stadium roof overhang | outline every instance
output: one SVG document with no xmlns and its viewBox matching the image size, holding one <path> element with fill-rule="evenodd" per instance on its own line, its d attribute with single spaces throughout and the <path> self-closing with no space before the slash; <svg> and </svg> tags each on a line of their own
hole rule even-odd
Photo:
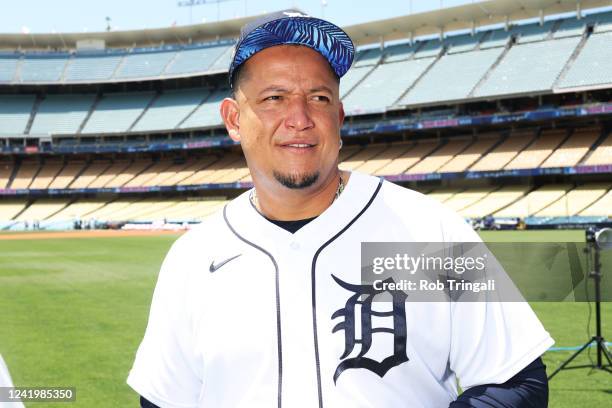
<svg viewBox="0 0 612 408">
<path fill-rule="evenodd" d="M 387 41 L 450 31 L 461 30 L 501 23 L 593 8 L 610 6 L 610 0 L 485 0 L 448 8 L 413 14 L 344 27 L 357 45 L 371 44 L 382 40 Z M 104 41 L 105 46 L 111 48 L 156 47 L 165 44 L 184 44 L 194 42 L 205 42 L 237 38 L 243 25 L 259 16 L 246 17 L 201 24 L 150 29 L 84 33 L 58 33 L 28 34 L 14 33 L 0 34 L 0 48 L 9 49 L 43 49 L 71 50 L 77 48 L 77 42 L 95 40 Z"/>
<path fill-rule="evenodd" d="M 473 29 L 482 26 L 507 23 L 513 21 L 537 18 L 541 18 L 545 16 L 571 12 L 576 12 L 587 9 L 611 6 L 610 0 L 489 0 L 475 2 L 463 5 L 382 20 L 344 27 L 356 44 L 370 44 L 381 41 L 388 41 L 426 35 L 439 34 L 444 32 Z"/>
</svg>

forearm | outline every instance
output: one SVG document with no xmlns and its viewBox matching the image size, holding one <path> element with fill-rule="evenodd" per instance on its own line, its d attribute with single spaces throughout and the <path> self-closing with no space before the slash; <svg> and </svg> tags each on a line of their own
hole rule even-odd
<svg viewBox="0 0 612 408">
<path fill-rule="evenodd" d="M 548 382 L 546 374 L 545 366 L 540 358 L 538 358 L 505 383 L 501 384 L 489 384 L 472 387 L 460 395 L 457 400 L 450 404 L 449 408 L 540 408 L 548 406 Z"/>
</svg>

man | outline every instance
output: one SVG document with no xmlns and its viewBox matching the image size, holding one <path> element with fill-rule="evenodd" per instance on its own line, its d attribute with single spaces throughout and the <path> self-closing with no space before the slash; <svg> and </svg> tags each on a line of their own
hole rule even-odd
<svg viewBox="0 0 612 408">
<path fill-rule="evenodd" d="M 393 310 L 383 329 L 376 329 L 372 322 L 389 314 L 359 311 L 353 288 L 361 282 L 360 245 L 365 241 L 426 242 L 480 242 L 479 238 L 460 217 L 428 197 L 371 176 L 339 171 L 340 129 L 345 118 L 339 96 L 339 79 L 351 66 L 354 48 L 347 34 L 329 22 L 291 12 L 275 14 L 244 27 L 229 72 L 233 96 L 222 101 L 221 113 L 230 137 L 241 144 L 255 186 L 228 204 L 226 208 L 177 240 L 164 261 L 153 298 L 148 326 L 127 383 L 140 394 L 142 407 L 385 407 L 546 406 L 547 396 L 546 373 L 539 357 L 553 342 L 527 304 L 520 303 L 406 303 Z M 457 377 L 465 392 L 457 399 Z"/>
</svg>

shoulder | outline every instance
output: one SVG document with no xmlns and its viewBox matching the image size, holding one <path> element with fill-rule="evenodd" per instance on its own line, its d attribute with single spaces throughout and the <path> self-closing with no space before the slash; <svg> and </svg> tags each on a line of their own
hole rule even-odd
<svg viewBox="0 0 612 408">
<path fill-rule="evenodd" d="M 424 230 L 437 231 L 442 234 L 439 238 L 445 241 L 481 241 L 478 236 L 462 216 L 436 199 L 419 192 L 385 180 L 382 184 L 377 201 L 376 209 L 378 214 L 389 218 L 400 223 L 410 230 Z"/>
</svg>

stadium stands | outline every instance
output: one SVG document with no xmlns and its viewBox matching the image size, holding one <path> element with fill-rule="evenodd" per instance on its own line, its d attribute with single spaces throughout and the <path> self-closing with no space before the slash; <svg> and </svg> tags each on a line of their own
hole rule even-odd
<svg viewBox="0 0 612 408">
<path fill-rule="evenodd" d="M 229 89 L 222 88 L 213 92 L 197 107 L 190 115 L 178 126 L 183 129 L 191 128 L 220 126 L 223 123 L 219 111 L 219 104 L 223 99 L 229 95 Z"/>
<path fill-rule="evenodd" d="M 493 189 L 492 187 L 488 187 L 484 188 L 479 188 L 473 189 L 466 191 L 460 192 L 453 195 L 444 202 L 445 205 L 455 211 L 459 212 L 464 209 L 472 205 L 481 201 L 490 194 Z"/>
<path fill-rule="evenodd" d="M 596 13 L 584 17 L 523 24 L 454 35 L 399 40 L 389 44 L 371 44 L 359 49 L 354 64 L 340 83 L 340 96 L 349 118 L 344 146 L 340 151 L 340 168 L 383 176 L 403 182 L 440 201 L 469 219 L 492 215 L 499 218 L 522 218 L 530 225 L 559 222 L 612 221 L 612 181 L 607 180 L 612 151 L 607 94 L 612 83 L 612 13 Z M 39 220 L 43 228 L 79 220 L 119 222 L 199 222 L 226 203 L 226 197 L 214 197 L 215 192 L 244 188 L 252 180 L 244 156 L 232 148 L 216 149 L 217 135 L 224 134 L 218 103 L 229 94 L 226 75 L 208 75 L 226 72 L 231 57 L 233 42 L 202 44 L 153 44 L 145 49 L 109 49 L 101 51 L 3 51 L 0 55 L 0 185 L 0 200 L 0 229 L 18 229 Z M 69 189 L 73 191 L 44 194 L 43 189 Z M 67 153 L 66 145 L 86 148 Z M 74 189 L 115 189 L 97 192 Z M 556 117 L 539 117 L 554 110 Z M 30 188 L 36 192 L 12 191 Z M 570 166 L 576 169 L 555 169 Z"/>
<path fill-rule="evenodd" d="M 529 134 L 515 134 L 508 137 L 490 152 L 477 161 L 470 169 L 472 171 L 480 171 L 501 170 L 507 164 L 526 146 L 533 140 L 533 135 Z"/>
<path fill-rule="evenodd" d="M 556 200 L 548 206 L 534 214 L 540 217 L 567 217 L 576 215 L 602 197 L 609 188 L 609 184 L 602 185 L 590 184 L 591 185 L 581 186 L 571 190 Z"/>
<path fill-rule="evenodd" d="M 12 161 L 8 160 L 1 160 L 0 163 L 0 189 L 6 188 L 7 184 L 8 184 L 12 174 L 13 170 L 13 165 Z"/>
<path fill-rule="evenodd" d="M 460 210 L 459 214 L 465 217 L 469 217 L 473 218 L 477 217 L 481 217 L 493 214 L 514 202 L 523 196 L 528 188 L 524 187 L 519 187 L 513 186 L 511 187 L 504 187 L 489 194 L 472 204 Z"/>
<path fill-rule="evenodd" d="M 532 191 L 515 202 L 493 214 L 494 216 L 501 217 L 519 217 L 523 218 L 534 215 L 555 202 L 565 195 L 565 194 L 571 187 L 568 185 L 548 185 Z"/>
<path fill-rule="evenodd" d="M 410 168 L 406 173 L 410 174 L 425 173 L 433 173 L 447 163 L 462 151 L 470 144 L 470 140 L 459 139 L 449 141 L 445 144 Z"/>
<path fill-rule="evenodd" d="M 119 79 L 157 77 L 161 75 L 168 64 L 173 60 L 176 55 L 176 52 L 161 51 L 162 52 L 153 52 L 129 54 L 126 55 L 116 71 L 115 78 Z"/>
<path fill-rule="evenodd" d="M 76 134 L 81 124 L 86 117 L 95 99 L 95 95 L 48 95 L 39 105 L 29 133 L 33 135 L 38 134 L 44 135 L 51 134 Z"/>
<path fill-rule="evenodd" d="M 123 58 L 123 54 L 116 54 L 96 55 L 78 53 L 70 60 L 66 69 L 65 78 L 66 82 L 90 82 L 106 80 L 110 80 L 115 72 L 118 66 Z"/>
<path fill-rule="evenodd" d="M 588 39 L 564 76 L 558 83 L 557 88 L 571 88 L 587 86 L 608 84 L 612 83 L 612 53 L 609 46 L 612 42 L 612 32 L 592 34 Z"/>
<path fill-rule="evenodd" d="M 501 61 L 492 71 L 484 82 L 474 91 L 474 96 L 478 97 L 544 91 L 551 88 L 580 41 L 580 36 L 561 39 L 520 44 L 511 47 Z"/>
<path fill-rule="evenodd" d="M 133 127 L 133 131 L 141 131 L 167 129 L 173 129 L 177 127 L 181 121 L 185 119 L 204 99 L 208 94 L 202 89 L 192 89 L 194 90 L 174 91 L 169 91 L 162 94 L 157 98 Z"/>
<path fill-rule="evenodd" d="M 154 94 L 151 92 L 131 92 L 127 93 L 105 94 L 100 100 L 83 128 L 82 133 L 102 133 L 125 132 L 131 127 L 150 102 Z"/>
<path fill-rule="evenodd" d="M 548 157 L 539 167 L 553 167 L 574 166 L 578 164 L 598 137 L 600 132 L 599 128 L 591 128 L 587 129 L 576 129 L 571 136 Z"/>
<path fill-rule="evenodd" d="M 499 137 L 486 137 L 476 141 L 463 151 L 458 154 L 437 170 L 439 172 L 460 172 L 465 171 L 477 160 L 483 156 L 493 145 L 499 141 Z"/>
<path fill-rule="evenodd" d="M 44 198 L 37 200 L 20 213 L 14 220 L 19 221 L 41 221 L 51 216 L 63 208 L 68 204 L 68 201 L 63 199 L 48 199 Z"/>
<path fill-rule="evenodd" d="M 29 55 L 24 58 L 18 71 L 17 72 L 20 82 L 56 82 L 60 80 L 64 71 L 68 59 L 68 55 Z"/>
<path fill-rule="evenodd" d="M 55 160 L 57 161 L 49 161 L 44 164 L 33 179 L 29 187 L 29 188 L 34 189 L 44 189 L 48 187 L 59 172 L 63 166 L 63 162 Z"/>
<path fill-rule="evenodd" d="M 106 187 L 109 182 L 120 174 L 127 169 L 130 164 L 130 162 L 123 160 L 114 162 L 110 167 L 108 167 L 104 170 L 95 178 L 88 185 L 89 188 L 102 188 Z"/>
<path fill-rule="evenodd" d="M 485 50 L 465 52 L 445 55 L 435 64 L 431 68 L 402 100 L 398 104 L 413 105 L 435 102 L 456 100 L 467 98 L 476 85 L 502 53 L 503 49 L 499 48 L 493 48 Z M 460 82 L 457 78 L 461 78 Z"/>
<path fill-rule="evenodd" d="M 12 182 L 9 187 L 13 189 L 23 189 L 28 188 L 39 169 L 39 165 L 38 161 L 34 160 L 24 160 L 21 164 Z"/>
<path fill-rule="evenodd" d="M 522 151 L 516 155 L 516 157 L 507 164 L 504 169 L 509 170 L 513 169 L 536 168 L 551 155 L 554 150 L 563 142 L 566 136 L 566 130 L 552 130 L 550 131 L 545 131 Z"/>
<path fill-rule="evenodd" d="M 67 188 L 77 175 L 81 172 L 85 165 L 85 163 L 80 161 L 73 161 L 66 164 L 60 172 L 53 180 L 47 188 L 57 188 L 55 189 Z"/>
<path fill-rule="evenodd" d="M 19 60 L 19 57 L 15 54 L 4 55 L 0 54 L 0 83 L 13 81 L 16 71 Z"/>
<path fill-rule="evenodd" d="M 401 62 L 381 64 L 364 79 L 342 100 L 347 113 L 358 113 L 376 110 L 381 110 L 393 104 L 417 80 L 430 65 L 434 62 L 435 58 L 421 58 L 421 59 L 401 61 Z M 385 92 L 379 92 L 384 86 Z"/>
<path fill-rule="evenodd" d="M 185 49 L 178 53 L 166 69 L 164 73 L 166 75 L 179 75 L 190 74 L 208 71 L 219 58 L 231 47 L 228 45 L 213 45 L 197 48 L 189 49 Z M 225 70 L 230 65 L 228 60 L 228 64 L 224 66 Z"/>
<path fill-rule="evenodd" d="M 612 164 L 612 131 L 596 148 L 595 150 L 591 152 L 584 162 L 585 165 L 591 165 Z"/>
<path fill-rule="evenodd" d="M 9 135 L 13 134 L 17 135 L 25 133 L 26 127 L 30 118 L 35 99 L 34 95 L 2 95 L 0 98 L 0 135 Z"/>
<path fill-rule="evenodd" d="M 612 190 L 610 190 L 606 193 L 596 201 L 584 209 L 578 214 L 581 216 L 606 216 L 612 218 Z"/>
</svg>

